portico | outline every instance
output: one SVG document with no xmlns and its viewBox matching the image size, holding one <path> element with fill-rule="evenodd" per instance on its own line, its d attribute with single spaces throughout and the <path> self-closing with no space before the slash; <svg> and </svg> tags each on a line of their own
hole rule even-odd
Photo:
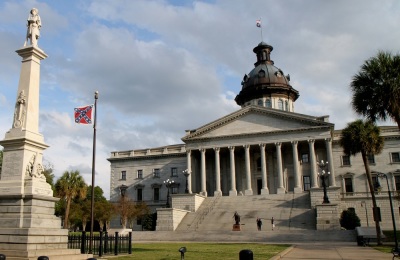
<svg viewBox="0 0 400 260">
<path fill-rule="evenodd" d="M 243 136 L 238 138 L 214 135 L 209 138 L 201 137 L 204 133 L 195 138 L 195 131 L 182 139 L 186 142 L 188 169 L 191 173 L 191 179 L 189 183 L 189 191 L 206 196 L 221 195 L 225 196 L 271 194 L 281 194 L 289 192 L 300 193 L 311 188 L 320 188 L 316 166 L 316 160 L 329 160 L 333 157 L 332 152 L 332 143 L 327 131 L 321 131 L 315 139 L 309 135 L 302 139 L 296 139 L 289 141 L 287 137 L 279 139 L 279 135 L 265 133 L 256 140 L 265 139 L 265 142 L 249 142 L 250 137 Z M 335 186 L 333 169 L 329 169 L 331 173 L 329 186 Z M 329 129 L 329 123 L 324 127 Z M 203 139 L 198 142 L 193 139 Z M 214 144 L 206 146 L 205 143 Z M 250 108 L 249 114 L 253 113 Z M 321 135 L 327 136 L 322 139 Z M 241 120 L 236 117 L 236 121 Z M 251 109 L 260 109 L 256 107 Z"/>
</svg>

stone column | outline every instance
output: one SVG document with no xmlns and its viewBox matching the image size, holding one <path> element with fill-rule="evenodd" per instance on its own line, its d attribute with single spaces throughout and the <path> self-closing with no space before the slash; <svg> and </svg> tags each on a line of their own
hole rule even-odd
<svg viewBox="0 0 400 260">
<path fill-rule="evenodd" d="M 317 179 L 316 163 L 316 159 L 314 147 L 315 140 L 313 139 L 309 139 L 311 140 L 308 140 L 309 145 L 310 161 L 311 179 L 311 188 L 317 188 L 319 187 Z"/>
<path fill-rule="evenodd" d="M 294 177 L 295 186 L 294 187 L 294 193 L 302 193 L 302 190 L 300 178 L 301 178 L 299 170 L 298 153 L 298 148 L 297 150 L 298 142 L 299 141 L 292 141 L 291 144 L 292 144 L 293 158 Z"/>
<path fill-rule="evenodd" d="M 201 195 L 207 196 L 206 183 L 206 160 L 205 155 L 206 149 L 202 149 L 200 150 L 201 154 Z"/>
<path fill-rule="evenodd" d="M 221 186 L 220 169 L 220 149 L 219 147 L 215 147 L 214 149 L 215 153 L 215 164 L 216 170 L 215 168 L 216 176 L 216 189 L 214 193 L 214 196 L 218 196 L 222 195 Z"/>
<path fill-rule="evenodd" d="M 266 159 L 266 154 L 265 150 L 266 144 L 260 144 L 261 160 L 261 169 L 262 181 L 262 185 L 261 194 L 269 194 L 269 191 L 267 183 L 269 182 L 267 182 Z"/>
<path fill-rule="evenodd" d="M 328 165 L 330 174 L 329 178 L 329 186 L 336 186 L 335 176 L 334 169 L 333 157 L 332 150 L 332 139 L 330 138 L 326 138 L 325 141 L 327 153 Z"/>
<path fill-rule="evenodd" d="M 231 177 L 231 189 L 229 192 L 229 196 L 236 196 L 237 194 L 236 186 L 235 169 L 235 158 L 234 151 L 235 147 L 231 146 L 232 147 L 228 147 L 230 151 L 230 159 Z"/>
<path fill-rule="evenodd" d="M 284 186 L 283 175 L 282 157 L 281 150 L 281 144 L 282 143 L 278 142 L 276 144 L 275 142 L 276 148 L 277 157 L 278 173 L 278 183 L 277 194 L 282 194 L 286 193 Z"/>
<path fill-rule="evenodd" d="M 187 156 L 187 166 L 188 172 L 189 174 L 187 178 L 188 178 L 188 188 L 189 194 L 192 194 L 192 183 L 191 181 L 192 177 L 191 160 L 191 150 L 187 150 L 186 152 Z"/>
<path fill-rule="evenodd" d="M 244 145 L 245 153 L 245 163 L 246 181 L 246 186 L 245 195 L 253 195 L 253 193 L 251 185 L 251 175 L 250 158 L 250 145 Z"/>
</svg>

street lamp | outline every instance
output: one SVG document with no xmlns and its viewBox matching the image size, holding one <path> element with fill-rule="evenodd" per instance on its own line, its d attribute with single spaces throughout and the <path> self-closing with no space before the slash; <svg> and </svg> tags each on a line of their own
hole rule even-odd
<svg viewBox="0 0 400 260">
<path fill-rule="evenodd" d="M 119 187 L 120 191 L 122 197 L 125 197 L 126 191 L 128 187 L 129 186 L 123 185 L 122 185 Z"/>
<path fill-rule="evenodd" d="M 365 208 L 366 218 L 367 223 L 367 227 L 369 227 L 369 222 L 368 217 L 367 206 L 365 201 L 361 201 L 361 207 L 364 207 Z"/>
<path fill-rule="evenodd" d="M 397 235 L 394 213 L 392 199 L 391 193 L 390 189 L 387 175 L 385 173 L 377 172 L 373 172 L 376 173 L 378 177 L 385 178 L 386 178 L 388 190 L 388 192 L 390 203 L 391 212 L 393 227 L 394 233 L 395 247 L 393 251 L 395 252 L 399 252 L 397 237 Z"/>
<path fill-rule="evenodd" d="M 188 184 L 188 178 L 190 174 L 189 170 L 187 169 L 183 171 L 183 173 L 186 178 L 186 183 L 185 194 L 188 194 L 189 193 Z"/>
<path fill-rule="evenodd" d="M 165 186 L 166 184 L 167 190 L 167 197 L 166 208 L 170 208 L 171 207 L 170 202 L 170 188 L 174 182 L 173 180 L 167 179 L 168 180 L 164 181 Z"/>
<path fill-rule="evenodd" d="M 317 162 L 317 164 L 319 167 L 321 171 L 321 173 L 318 172 L 318 174 L 320 177 L 322 181 L 323 190 L 324 194 L 323 200 L 323 204 L 329 204 L 330 202 L 327 195 L 326 179 L 330 174 L 330 172 L 325 170 L 326 169 L 328 165 L 328 161 L 324 162 L 322 159 L 321 162 Z"/>
</svg>

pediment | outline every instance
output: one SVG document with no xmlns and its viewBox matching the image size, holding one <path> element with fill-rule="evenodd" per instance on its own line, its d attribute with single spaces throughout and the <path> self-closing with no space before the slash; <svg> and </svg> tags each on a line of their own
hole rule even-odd
<svg viewBox="0 0 400 260">
<path fill-rule="evenodd" d="M 237 136 L 262 134 L 271 133 L 276 133 L 296 131 L 305 131 L 320 128 L 333 128 L 333 124 L 324 121 L 324 117 L 316 117 L 290 112 L 255 106 L 248 106 L 237 111 L 196 129 L 190 131 L 182 140 L 187 141 L 195 139 L 207 139 Z"/>
</svg>

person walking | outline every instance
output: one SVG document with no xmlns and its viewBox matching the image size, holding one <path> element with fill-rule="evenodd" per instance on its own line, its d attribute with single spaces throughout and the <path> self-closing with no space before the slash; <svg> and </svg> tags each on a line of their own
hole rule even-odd
<svg viewBox="0 0 400 260">
<path fill-rule="evenodd" d="M 274 219 L 272 216 L 271 221 L 272 229 L 273 231 L 275 226 L 274 222 Z"/>
<path fill-rule="evenodd" d="M 257 221 L 257 225 L 258 231 L 261 231 L 262 221 L 260 218 L 257 218 L 256 223 Z"/>
</svg>

